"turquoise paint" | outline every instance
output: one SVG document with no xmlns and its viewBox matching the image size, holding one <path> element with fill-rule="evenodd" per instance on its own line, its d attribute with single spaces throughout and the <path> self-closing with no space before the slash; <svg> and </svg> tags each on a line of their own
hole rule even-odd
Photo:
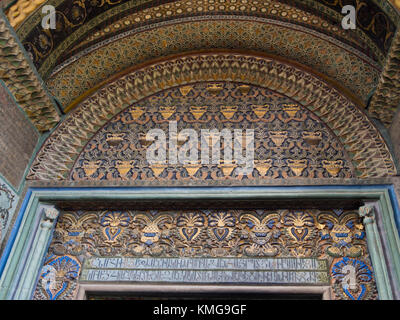
<svg viewBox="0 0 400 320">
<path fill-rule="evenodd" d="M 380 300 L 389 300 L 393 299 L 393 296 L 391 290 L 389 290 L 390 286 L 390 282 L 389 277 L 387 270 L 385 266 L 385 260 L 380 258 L 384 256 L 381 242 L 379 238 L 379 233 L 375 221 L 375 217 L 365 217 L 364 220 L 365 229 L 367 237 L 367 242 L 370 256 L 373 263 L 375 279 Z"/>
<path fill-rule="evenodd" d="M 0 208 L 7 209 L 8 215 L 8 216 L 5 226 L 4 224 L 4 228 L 0 237 L 0 243 L 4 240 L 5 240 L 6 233 L 10 226 L 13 220 L 17 205 L 19 201 L 19 197 L 17 193 L 13 187 L 8 183 L 6 179 L 3 179 L 0 175 L 0 184 L 2 184 L 6 186 L 14 199 L 11 203 L 8 198 L 4 192 L 1 194 L 4 195 L 0 197 Z M 11 204 L 11 208 L 9 210 L 8 208 Z M 2 226 L 0 226 L 1 230 Z"/>
<path fill-rule="evenodd" d="M 334 198 L 368 200 L 378 202 L 382 212 L 383 224 L 385 228 L 385 235 L 379 235 L 376 228 L 369 231 L 373 264 L 374 268 L 379 263 L 378 269 L 383 268 L 382 273 L 377 277 L 379 293 L 382 299 L 389 299 L 393 297 L 391 285 L 388 280 L 388 272 L 399 275 L 400 267 L 396 264 L 394 270 L 387 269 L 379 236 L 387 236 L 389 248 L 386 252 L 394 262 L 393 256 L 399 257 L 400 249 L 398 232 L 393 215 L 398 214 L 397 209 L 392 207 L 388 185 L 374 186 L 356 186 L 323 186 L 301 187 L 179 187 L 166 188 L 160 187 L 154 188 L 150 187 L 84 188 L 30 188 L 27 195 L 28 201 L 25 210 L 21 210 L 19 215 L 21 220 L 20 226 L 14 239 L 10 238 L 8 246 L 12 247 L 0 280 L 0 286 L 1 290 L 0 297 L 10 299 L 18 292 L 18 299 L 30 299 L 33 293 L 28 291 L 33 289 L 37 279 L 37 274 L 41 267 L 44 257 L 35 258 L 24 261 L 24 253 L 28 250 L 29 236 L 37 241 L 41 241 L 41 254 L 45 255 L 45 251 L 51 236 L 50 232 L 46 240 L 33 230 L 31 225 L 39 203 L 50 204 L 54 201 L 65 200 L 94 200 L 98 199 L 107 200 L 147 200 L 156 199 L 161 200 L 173 199 L 178 200 L 205 199 L 209 200 L 216 199 L 248 199 L 325 199 Z M 400 288 L 399 280 L 395 279 L 396 288 Z M 28 283 L 20 282 L 26 276 Z M 21 264 L 25 266 L 20 270 L 16 270 Z"/>
</svg>

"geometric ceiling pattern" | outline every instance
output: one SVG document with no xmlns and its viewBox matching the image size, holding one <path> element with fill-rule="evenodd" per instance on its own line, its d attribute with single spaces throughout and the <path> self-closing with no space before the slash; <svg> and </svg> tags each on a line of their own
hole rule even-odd
<svg viewBox="0 0 400 320">
<path fill-rule="evenodd" d="M 61 104 L 64 111 L 70 111 L 91 92 L 109 78 L 130 67 L 152 60 L 157 57 L 201 50 L 219 49 L 236 50 L 241 49 L 280 56 L 311 69 L 333 83 L 354 100 L 361 107 L 365 107 L 372 92 L 376 89 L 399 22 L 399 12 L 386 0 L 353 0 L 345 3 L 355 5 L 357 10 L 357 29 L 344 31 L 341 25 L 342 16 L 342 1 L 286 0 L 251 1 L 245 0 L 179 0 L 162 2 L 147 0 L 136 1 L 128 0 L 77 1 L 72 3 L 64 0 L 37 0 L 33 1 L 19 0 L 9 7 L 6 13 L 20 40 L 50 92 Z M 40 8 L 44 5 L 53 5 L 56 9 L 57 24 L 54 30 L 43 30 L 41 23 L 43 16 Z M 383 103 L 373 103 L 373 115 L 389 126 L 396 107 L 391 103 L 389 108 Z"/>
<path fill-rule="evenodd" d="M 126 27 L 131 29 L 151 23 L 170 20 L 174 18 L 227 14 L 251 17 L 263 17 L 280 21 L 289 22 L 304 26 L 308 25 L 310 29 L 331 33 L 338 33 L 342 16 L 340 3 L 331 4 L 327 1 L 249 1 L 245 0 L 237 1 L 213 0 L 195 1 L 168 1 L 164 4 L 154 1 L 87 1 L 77 2 L 71 5 L 68 1 L 52 0 L 42 3 L 54 5 L 57 10 L 57 30 L 42 30 L 41 24 L 42 15 L 39 9 L 26 17 L 21 25 L 17 25 L 17 32 L 26 49 L 32 56 L 35 65 L 44 79 L 62 54 L 68 53 L 69 49 L 74 47 L 89 35 L 94 33 L 103 26 L 115 25 L 114 20 L 131 15 L 135 15 L 135 22 Z M 359 26 L 356 30 L 348 32 L 342 32 L 355 39 L 359 46 L 378 60 L 383 63 L 382 57 L 387 53 L 396 27 L 394 22 L 396 18 L 391 11 L 387 14 L 371 1 L 363 1 L 358 7 Z M 8 11 L 10 19 L 21 16 L 18 3 Z M 327 30 L 328 25 L 333 25 Z M 159 11 L 152 14 L 154 10 Z"/>
<path fill-rule="evenodd" d="M 82 1 L 76 2 L 71 5 L 69 1 L 57 0 L 42 1 L 38 0 L 28 6 L 25 1 L 18 1 L 9 11 L 9 18 L 12 24 L 17 27 L 22 42 L 35 46 L 40 42 L 40 38 L 43 34 L 38 26 L 41 20 L 40 11 L 32 8 L 45 4 L 55 5 L 59 16 L 57 29 L 47 34 L 52 46 L 39 50 L 40 58 L 48 55 L 50 51 L 56 48 L 68 35 L 86 25 L 97 28 L 108 20 L 146 9 L 159 6 L 159 2 L 146 0 L 138 1 L 109 0 L 101 1 Z M 396 15 L 384 5 L 375 3 L 375 1 L 354 1 L 347 4 L 356 4 L 359 28 L 385 52 L 389 49 L 391 40 L 396 28 Z M 341 11 L 343 6 L 341 1 L 327 1 L 296 0 L 292 1 L 279 1 L 279 5 L 289 7 L 291 3 L 295 8 L 318 12 L 332 20 L 337 19 L 341 20 Z M 198 14 L 202 14 L 206 7 L 212 7 L 212 11 L 239 13 L 245 10 L 244 7 L 251 2 L 246 0 L 234 1 L 214 0 L 207 2 L 197 1 L 197 3 L 191 2 L 192 12 L 182 10 L 182 14 L 193 14 L 193 10 Z M 263 8 L 267 14 L 273 10 L 270 5 L 278 5 L 272 1 L 251 1 L 254 13 Z M 175 1 L 167 1 L 172 5 Z M 97 18 L 102 15 L 103 20 Z M 24 22 L 22 27 L 18 24 Z M 383 1 L 377 0 L 378 3 Z"/>
<path fill-rule="evenodd" d="M 373 60 L 352 48 L 337 42 L 332 38 L 326 37 L 322 34 L 311 34 L 302 30 L 294 30 L 289 26 L 272 23 L 259 18 L 249 21 L 235 17 L 222 17 L 202 19 L 198 17 L 143 27 L 140 31 L 134 30 L 127 32 L 123 38 L 117 36 L 87 49 L 64 62 L 47 80 L 47 86 L 50 92 L 57 98 L 68 112 L 77 98 L 82 98 L 85 92 L 95 87 L 112 76 L 126 69 L 153 59 L 170 55 L 201 50 L 224 48 L 253 52 L 273 54 L 298 63 L 326 76 L 346 88 L 356 100 L 361 101 L 360 105 L 365 104 L 369 93 L 375 88 L 379 80 L 380 68 Z"/>
<path fill-rule="evenodd" d="M 131 30 L 158 22 L 175 20 L 179 18 L 198 17 L 204 17 L 224 15 L 243 16 L 250 20 L 259 17 L 290 23 L 300 26 L 308 27 L 310 31 L 314 30 L 341 37 L 361 48 L 375 59 L 383 63 L 383 58 L 389 47 L 395 28 L 388 17 L 380 14 L 376 17 L 368 11 L 362 19 L 375 29 L 376 37 L 366 31 L 362 31 L 361 27 L 353 32 L 344 32 L 340 25 L 342 15 L 333 10 L 330 19 L 313 14 L 306 10 L 302 10 L 294 5 L 290 6 L 279 1 L 257 2 L 243 1 L 231 4 L 221 5 L 217 1 L 207 0 L 194 2 L 178 0 L 148 8 L 138 7 L 138 1 L 128 1 L 116 3 L 108 8 L 104 5 L 94 5 L 90 2 L 74 6 L 72 9 L 60 5 L 60 20 L 56 30 L 47 30 L 43 31 L 40 25 L 41 20 L 26 23 L 18 29 L 18 34 L 27 51 L 31 54 L 33 62 L 42 76 L 46 79 L 49 71 L 63 60 L 62 55 L 68 55 L 69 50 L 77 45 L 89 35 L 94 33 L 105 24 L 107 29 L 110 25 L 125 25 L 125 22 L 108 23 L 110 16 L 117 17 L 122 15 L 125 19 L 130 12 L 134 18 L 125 29 Z M 39 27 L 32 27 L 39 23 Z M 317 2 L 311 1 L 318 6 Z M 107 15 L 103 14 L 106 10 Z"/>
<path fill-rule="evenodd" d="M 68 180 L 72 167 L 87 144 L 110 120 L 120 112 L 135 105 L 145 98 L 167 89 L 202 82 L 229 82 L 260 86 L 284 95 L 305 108 L 320 118 L 341 143 L 349 157 L 354 170 L 355 177 L 366 178 L 389 176 L 397 174 L 392 156 L 381 135 L 365 114 L 350 100 L 339 91 L 312 74 L 298 67 L 272 57 L 245 54 L 238 52 L 201 52 L 187 55 L 180 55 L 157 60 L 144 66 L 132 68 L 109 82 L 90 95 L 75 108 L 56 129 L 45 142 L 31 167 L 27 180 Z"/>
<path fill-rule="evenodd" d="M 171 0 L 162 2 L 149 0 L 85 0 L 72 2 L 64 0 L 18 0 L 7 6 L 6 15 L 32 62 L 50 93 L 60 104 L 63 111 L 68 112 L 105 83 L 111 77 L 116 77 L 125 70 L 161 57 L 204 50 L 242 50 L 249 53 L 272 55 L 285 58 L 291 64 L 296 64 L 316 75 L 340 90 L 360 108 L 364 108 L 369 104 L 368 113 L 389 127 L 396 112 L 400 98 L 398 82 L 392 75 L 398 71 L 396 30 L 399 24 L 398 0 L 351 0 L 347 1 L 283 0 L 250 1 L 246 0 Z M 45 131 L 53 127 L 59 120 L 56 107 L 48 108 L 48 102 L 38 103 L 38 108 L 26 104 L 26 98 L 17 93 L 18 101 L 40 131 Z M 355 5 L 357 13 L 357 29 L 345 31 L 341 26 L 343 5 Z M 56 29 L 43 29 L 41 25 L 43 16 L 41 9 L 45 4 L 56 7 Z"/>
</svg>

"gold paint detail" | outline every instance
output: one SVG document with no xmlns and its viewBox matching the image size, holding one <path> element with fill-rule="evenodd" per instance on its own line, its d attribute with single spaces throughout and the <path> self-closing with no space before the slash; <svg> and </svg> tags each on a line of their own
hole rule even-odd
<svg viewBox="0 0 400 320">
<path fill-rule="evenodd" d="M 383 122 L 386 127 L 390 127 L 391 124 L 400 104 L 400 29 L 396 34 L 394 38 L 389 52 L 387 58 L 384 69 L 381 74 L 380 80 L 377 86 L 377 89 L 372 97 L 369 109 L 369 113 Z"/>
<path fill-rule="evenodd" d="M 301 176 L 303 172 L 307 167 L 308 162 L 307 159 L 296 160 L 292 159 L 287 159 L 287 163 L 291 169 L 295 174 L 297 177 Z"/>
<path fill-rule="evenodd" d="M 24 54 L 24 50 L 13 36 L 13 32 L 9 30 L 5 20 L 0 18 L 0 50 L 1 59 L 0 60 L 0 76 L 15 98 L 19 106 L 23 109 L 38 131 L 42 132 L 50 130 L 59 122 L 60 118 L 57 108 L 48 94 L 41 80 L 36 74 Z"/>
<path fill-rule="evenodd" d="M 97 131 L 97 128 L 102 126 L 114 115 L 126 108 L 126 102 L 120 101 L 122 91 L 124 95 L 124 101 L 130 101 L 133 105 L 137 101 L 166 88 L 179 85 L 189 85 L 201 81 L 208 81 L 212 74 L 214 81 L 242 82 L 245 78 L 247 83 L 266 87 L 293 98 L 310 111 L 313 112 L 333 130 L 341 142 L 351 153 L 351 159 L 359 178 L 391 176 L 397 174 L 391 154 L 379 132 L 363 113 L 350 101 L 334 89 L 310 74 L 301 72 L 295 67 L 267 58 L 249 55 L 221 53 L 202 54 L 194 54 L 185 57 L 173 58 L 167 61 L 159 62 L 133 72 L 118 79 L 118 90 L 113 83 L 105 86 L 82 103 L 75 111 L 71 113 L 48 139 L 34 161 L 27 178 L 31 180 L 42 180 L 67 179 L 71 167 L 77 158 L 82 148 Z M 286 105 L 283 109 L 288 118 L 283 120 L 292 121 L 300 107 L 296 105 Z M 220 107 L 228 121 L 233 121 L 238 108 L 230 106 Z M 301 175 L 304 164 L 301 159 L 290 163 L 296 175 Z M 165 119 L 171 119 L 176 107 L 164 107 L 160 112 Z M 208 92 L 216 90 L 220 93 L 224 88 L 215 84 L 206 88 Z M 165 169 L 153 167 L 156 177 Z M 277 144 L 286 136 L 275 135 Z M 185 80 L 187 72 L 191 74 L 190 80 Z M 181 68 L 188 71 L 177 72 Z M 242 67 L 238 67 L 239 60 Z"/>
<path fill-rule="evenodd" d="M 7 16 L 12 27 L 16 28 L 16 27 L 24 21 L 28 16 L 48 0 L 19 0 L 12 6 L 11 6 L 7 13 Z"/>
</svg>

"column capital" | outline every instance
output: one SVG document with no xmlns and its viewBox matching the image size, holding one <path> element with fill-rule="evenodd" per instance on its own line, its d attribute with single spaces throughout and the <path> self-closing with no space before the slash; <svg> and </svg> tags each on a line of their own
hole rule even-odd
<svg viewBox="0 0 400 320">
<path fill-rule="evenodd" d="M 369 224 L 375 222 L 375 213 L 374 206 L 372 205 L 366 204 L 368 205 L 361 206 L 359 209 L 359 214 L 363 219 L 363 223 L 364 225 Z"/>
<path fill-rule="evenodd" d="M 51 221 L 55 220 L 58 216 L 59 215 L 59 211 L 54 207 L 47 207 L 43 209 L 45 210 L 44 211 L 45 219 L 51 220 Z"/>
</svg>

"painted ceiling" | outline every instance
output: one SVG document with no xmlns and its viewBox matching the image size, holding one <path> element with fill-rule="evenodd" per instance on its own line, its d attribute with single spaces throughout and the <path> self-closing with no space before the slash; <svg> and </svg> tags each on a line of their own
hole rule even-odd
<svg viewBox="0 0 400 320">
<path fill-rule="evenodd" d="M 129 68 L 142 65 L 163 57 L 206 50 L 241 50 L 245 53 L 273 55 L 287 60 L 289 64 L 296 65 L 325 81 L 342 92 L 362 110 L 368 107 L 368 112 L 389 128 L 400 101 L 400 86 L 397 79 L 386 76 L 398 68 L 399 61 L 392 57 L 397 53 L 396 30 L 400 21 L 397 1 L 375 0 L 296 0 L 292 1 L 280 0 L 253 1 L 243 0 L 182 0 L 170 1 L 130 0 L 78 0 L 74 1 L 52 0 L 38 0 L 32 1 L 20 0 L 12 3 L 5 12 L 16 33 L 17 38 L 26 51 L 50 95 L 56 99 L 65 114 L 79 107 L 90 95 Z M 341 27 L 342 7 L 348 4 L 354 5 L 357 10 L 357 29 L 345 30 Z M 45 5 L 53 5 L 56 9 L 57 24 L 55 30 L 44 30 L 41 26 L 42 15 L 41 8 Z M 53 128 L 56 121 L 52 120 L 38 129 L 42 132 Z M 387 101 L 387 87 L 396 89 Z M 395 62 L 388 67 L 388 59 Z M 42 118 L 46 117 L 48 113 L 44 112 Z M 32 113 L 29 117 L 38 117 Z"/>
</svg>

